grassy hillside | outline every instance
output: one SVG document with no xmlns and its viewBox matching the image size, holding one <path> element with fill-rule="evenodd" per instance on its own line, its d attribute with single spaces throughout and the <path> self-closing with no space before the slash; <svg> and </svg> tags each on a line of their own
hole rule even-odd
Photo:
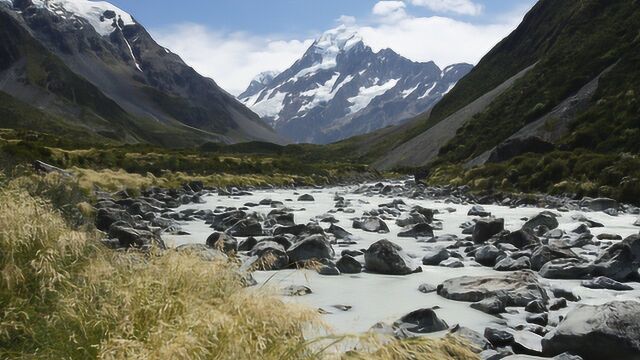
<svg viewBox="0 0 640 360">
<path fill-rule="evenodd" d="M 540 55 L 537 65 L 511 88 L 492 103 L 490 107 L 473 118 L 441 151 L 441 162 L 459 162 L 472 158 L 497 145 L 525 125 L 547 113 L 616 62 L 620 61 L 605 78 L 594 101 L 596 108 L 604 96 L 621 93 L 634 99 L 639 85 L 632 81 L 640 70 L 637 66 L 637 51 L 640 47 L 640 16 L 637 1 L 541 1 L 529 16 L 540 16 L 548 27 L 557 18 L 555 25 L 558 30 L 553 36 L 543 33 L 528 34 L 537 38 L 544 37 L 548 42 L 544 53 Z M 486 81 L 471 78 L 474 82 L 461 83 L 458 93 Z M 435 109 L 433 116 L 437 119 L 439 113 L 444 113 L 452 100 L 448 99 Z M 500 67 L 491 63 L 486 63 L 478 66 L 480 73 L 487 66 L 498 72 Z M 600 117 L 587 115 L 592 125 L 604 119 Z M 497 49 L 519 59 L 518 53 L 498 48 Z M 544 11 L 548 6 L 557 12 L 549 17 Z M 516 31 L 507 41 L 512 41 L 520 39 Z M 608 133 L 609 141 L 617 141 L 612 135 Z M 629 117 L 620 111 L 616 116 Z"/>
</svg>

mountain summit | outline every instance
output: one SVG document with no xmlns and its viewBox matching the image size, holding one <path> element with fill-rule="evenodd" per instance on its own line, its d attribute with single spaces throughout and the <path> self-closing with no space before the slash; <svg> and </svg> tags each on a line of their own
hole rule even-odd
<svg viewBox="0 0 640 360">
<path fill-rule="evenodd" d="M 431 108 L 464 76 L 472 69 L 470 64 L 456 64 L 442 70 L 433 62 L 420 63 L 409 60 L 389 49 L 384 49 L 376 53 L 365 44 L 361 36 L 351 28 L 342 25 L 324 33 L 310 47 L 301 58 L 285 71 L 272 78 L 261 76 L 252 82 L 248 89 L 239 96 L 240 100 L 273 126 L 279 133 L 298 142 L 327 143 L 399 123 Z"/>
<path fill-rule="evenodd" d="M 217 85 L 213 80 L 203 77 L 169 50 L 157 44 L 144 27 L 139 24 L 132 15 L 107 2 L 82 0 L 0 0 L 0 106 L 10 112 L 3 117 L 12 121 L 8 126 L 63 132 L 70 129 L 101 138 L 130 143 L 142 142 L 170 146 L 192 146 L 208 141 L 231 143 L 250 140 L 282 142 L 281 138 L 254 113 Z"/>
</svg>

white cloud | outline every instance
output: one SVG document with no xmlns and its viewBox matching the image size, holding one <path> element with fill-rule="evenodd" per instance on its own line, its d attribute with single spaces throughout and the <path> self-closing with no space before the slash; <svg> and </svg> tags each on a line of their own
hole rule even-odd
<svg viewBox="0 0 640 360">
<path fill-rule="evenodd" d="M 166 47 L 183 58 L 185 62 L 201 74 L 212 78 L 223 88 L 236 96 L 246 89 L 251 80 L 258 74 L 265 71 L 276 70 L 281 71 L 286 69 L 298 59 L 311 44 L 313 40 L 307 39 L 300 40 L 251 35 L 246 33 L 231 33 L 216 31 L 201 25 L 186 23 L 172 26 L 168 28 L 152 30 L 152 34 L 159 44 Z"/>
<path fill-rule="evenodd" d="M 471 15 L 473 16 L 482 14 L 483 9 L 483 5 L 475 3 L 471 0 L 410 0 L 413 5 L 428 7 L 427 8 L 435 12 L 454 13 L 464 15 Z"/>
<path fill-rule="evenodd" d="M 397 21 L 408 16 L 405 10 L 406 4 L 402 1 L 396 1 L 384 0 L 376 3 L 372 11 L 374 15 L 378 16 L 382 20 L 390 22 Z"/>
<path fill-rule="evenodd" d="M 414 0 L 396 1 L 378 1 L 373 8 L 371 18 L 357 19 L 351 16 L 341 16 L 336 22 L 357 30 L 367 44 L 376 51 L 387 47 L 414 61 L 433 61 L 441 67 L 456 63 L 465 62 L 475 64 L 496 44 L 513 30 L 519 24 L 528 8 L 523 6 L 502 14 L 492 14 L 492 23 L 477 23 L 441 16 L 419 17 L 407 13 L 406 2 L 440 4 L 459 5 L 448 10 L 466 11 L 462 4 L 476 5 L 467 0 Z M 312 43 L 313 39 L 217 31 L 198 24 L 181 24 L 151 31 L 157 41 L 179 55 L 190 65 L 203 75 L 213 78 L 224 89 L 236 95 L 243 91 L 257 74 L 271 70 L 283 71 L 299 59 Z"/>
<path fill-rule="evenodd" d="M 431 60 L 442 67 L 455 63 L 466 62 L 474 64 L 496 44 L 510 33 L 522 19 L 525 12 L 501 19 L 493 24 L 476 24 L 442 16 L 420 17 L 407 16 L 390 21 L 388 17 L 384 18 L 379 22 L 364 26 L 360 26 L 358 30 L 367 44 L 377 51 L 384 48 L 390 48 L 402 55 L 415 61 L 427 61 Z"/>
</svg>

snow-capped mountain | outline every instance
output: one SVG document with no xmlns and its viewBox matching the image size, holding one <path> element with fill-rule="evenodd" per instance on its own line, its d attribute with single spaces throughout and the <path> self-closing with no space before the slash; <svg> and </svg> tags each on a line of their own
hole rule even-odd
<svg viewBox="0 0 640 360">
<path fill-rule="evenodd" d="M 365 133 L 398 123 L 426 111 L 432 107 L 464 76 L 473 68 L 468 64 L 457 64 L 441 69 L 433 62 L 420 63 L 411 61 L 387 48 L 375 53 L 354 30 L 342 25 L 323 34 L 290 68 L 275 76 L 271 74 L 260 74 L 238 98 L 267 121 L 281 134 L 298 142 L 327 143 Z"/>
<path fill-rule="evenodd" d="M 80 128 L 106 138 L 129 142 L 149 142 L 172 146 L 193 146 L 206 141 L 219 141 L 229 143 L 248 140 L 283 142 L 281 138 L 254 113 L 210 79 L 202 76 L 182 61 L 180 57 L 156 43 L 146 30 L 132 15 L 105 1 L 77 0 L 0 0 L 0 92 L 8 94 L 12 98 Z"/>
</svg>

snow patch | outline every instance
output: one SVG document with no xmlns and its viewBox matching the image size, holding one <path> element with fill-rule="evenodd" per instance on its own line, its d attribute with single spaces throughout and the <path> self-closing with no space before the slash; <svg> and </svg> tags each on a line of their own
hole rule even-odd
<svg viewBox="0 0 640 360">
<path fill-rule="evenodd" d="M 375 85 L 368 88 L 362 87 L 359 90 L 359 94 L 356 96 L 348 99 L 349 102 L 353 104 L 349 109 L 349 113 L 353 114 L 367 107 L 371 102 L 375 98 L 382 95 L 391 89 L 394 88 L 400 79 L 392 79 L 381 85 Z"/>
<path fill-rule="evenodd" d="M 417 90 L 417 88 L 421 85 L 419 84 L 414 87 L 410 89 L 405 90 L 401 93 L 403 98 L 405 98 L 407 97 Z"/>
<path fill-rule="evenodd" d="M 55 14 L 61 15 L 64 13 L 69 13 L 78 18 L 84 19 L 94 28 L 96 32 L 102 36 L 106 36 L 112 33 L 117 28 L 113 25 L 115 19 L 116 25 L 121 20 L 124 26 L 130 25 L 134 25 L 135 21 L 131 15 L 117 7 L 107 2 L 103 1 L 75 0 L 32 0 L 34 6 L 47 9 Z M 107 11 L 115 13 L 115 18 L 109 19 L 104 16 Z"/>
<path fill-rule="evenodd" d="M 312 97 L 311 101 L 300 108 L 300 112 L 305 112 L 310 110 L 323 103 L 326 103 L 330 101 L 334 98 L 336 93 L 340 90 L 340 88 L 353 79 L 353 76 L 347 76 L 343 81 L 336 85 L 337 80 L 339 79 L 340 75 L 339 73 L 335 73 L 334 76 L 322 85 L 314 89 L 306 91 L 299 95 L 307 97 Z"/>
<path fill-rule="evenodd" d="M 450 92 L 456 85 L 458 83 L 451 83 L 446 91 L 442 93 L 443 96 Z"/>
<path fill-rule="evenodd" d="M 432 86 L 426 90 L 424 94 L 417 99 L 422 99 L 428 97 L 436 86 L 437 86 L 437 82 L 434 82 Z"/>
<path fill-rule="evenodd" d="M 282 92 L 276 92 L 275 94 L 272 92 L 269 97 L 251 106 L 251 109 L 261 117 L 266 118 L 264 117 L 274 118 L 274 120 L 278 120 L 280 113 L 284 107 L 284 101 L 287 94 Z"/>
</svg>

